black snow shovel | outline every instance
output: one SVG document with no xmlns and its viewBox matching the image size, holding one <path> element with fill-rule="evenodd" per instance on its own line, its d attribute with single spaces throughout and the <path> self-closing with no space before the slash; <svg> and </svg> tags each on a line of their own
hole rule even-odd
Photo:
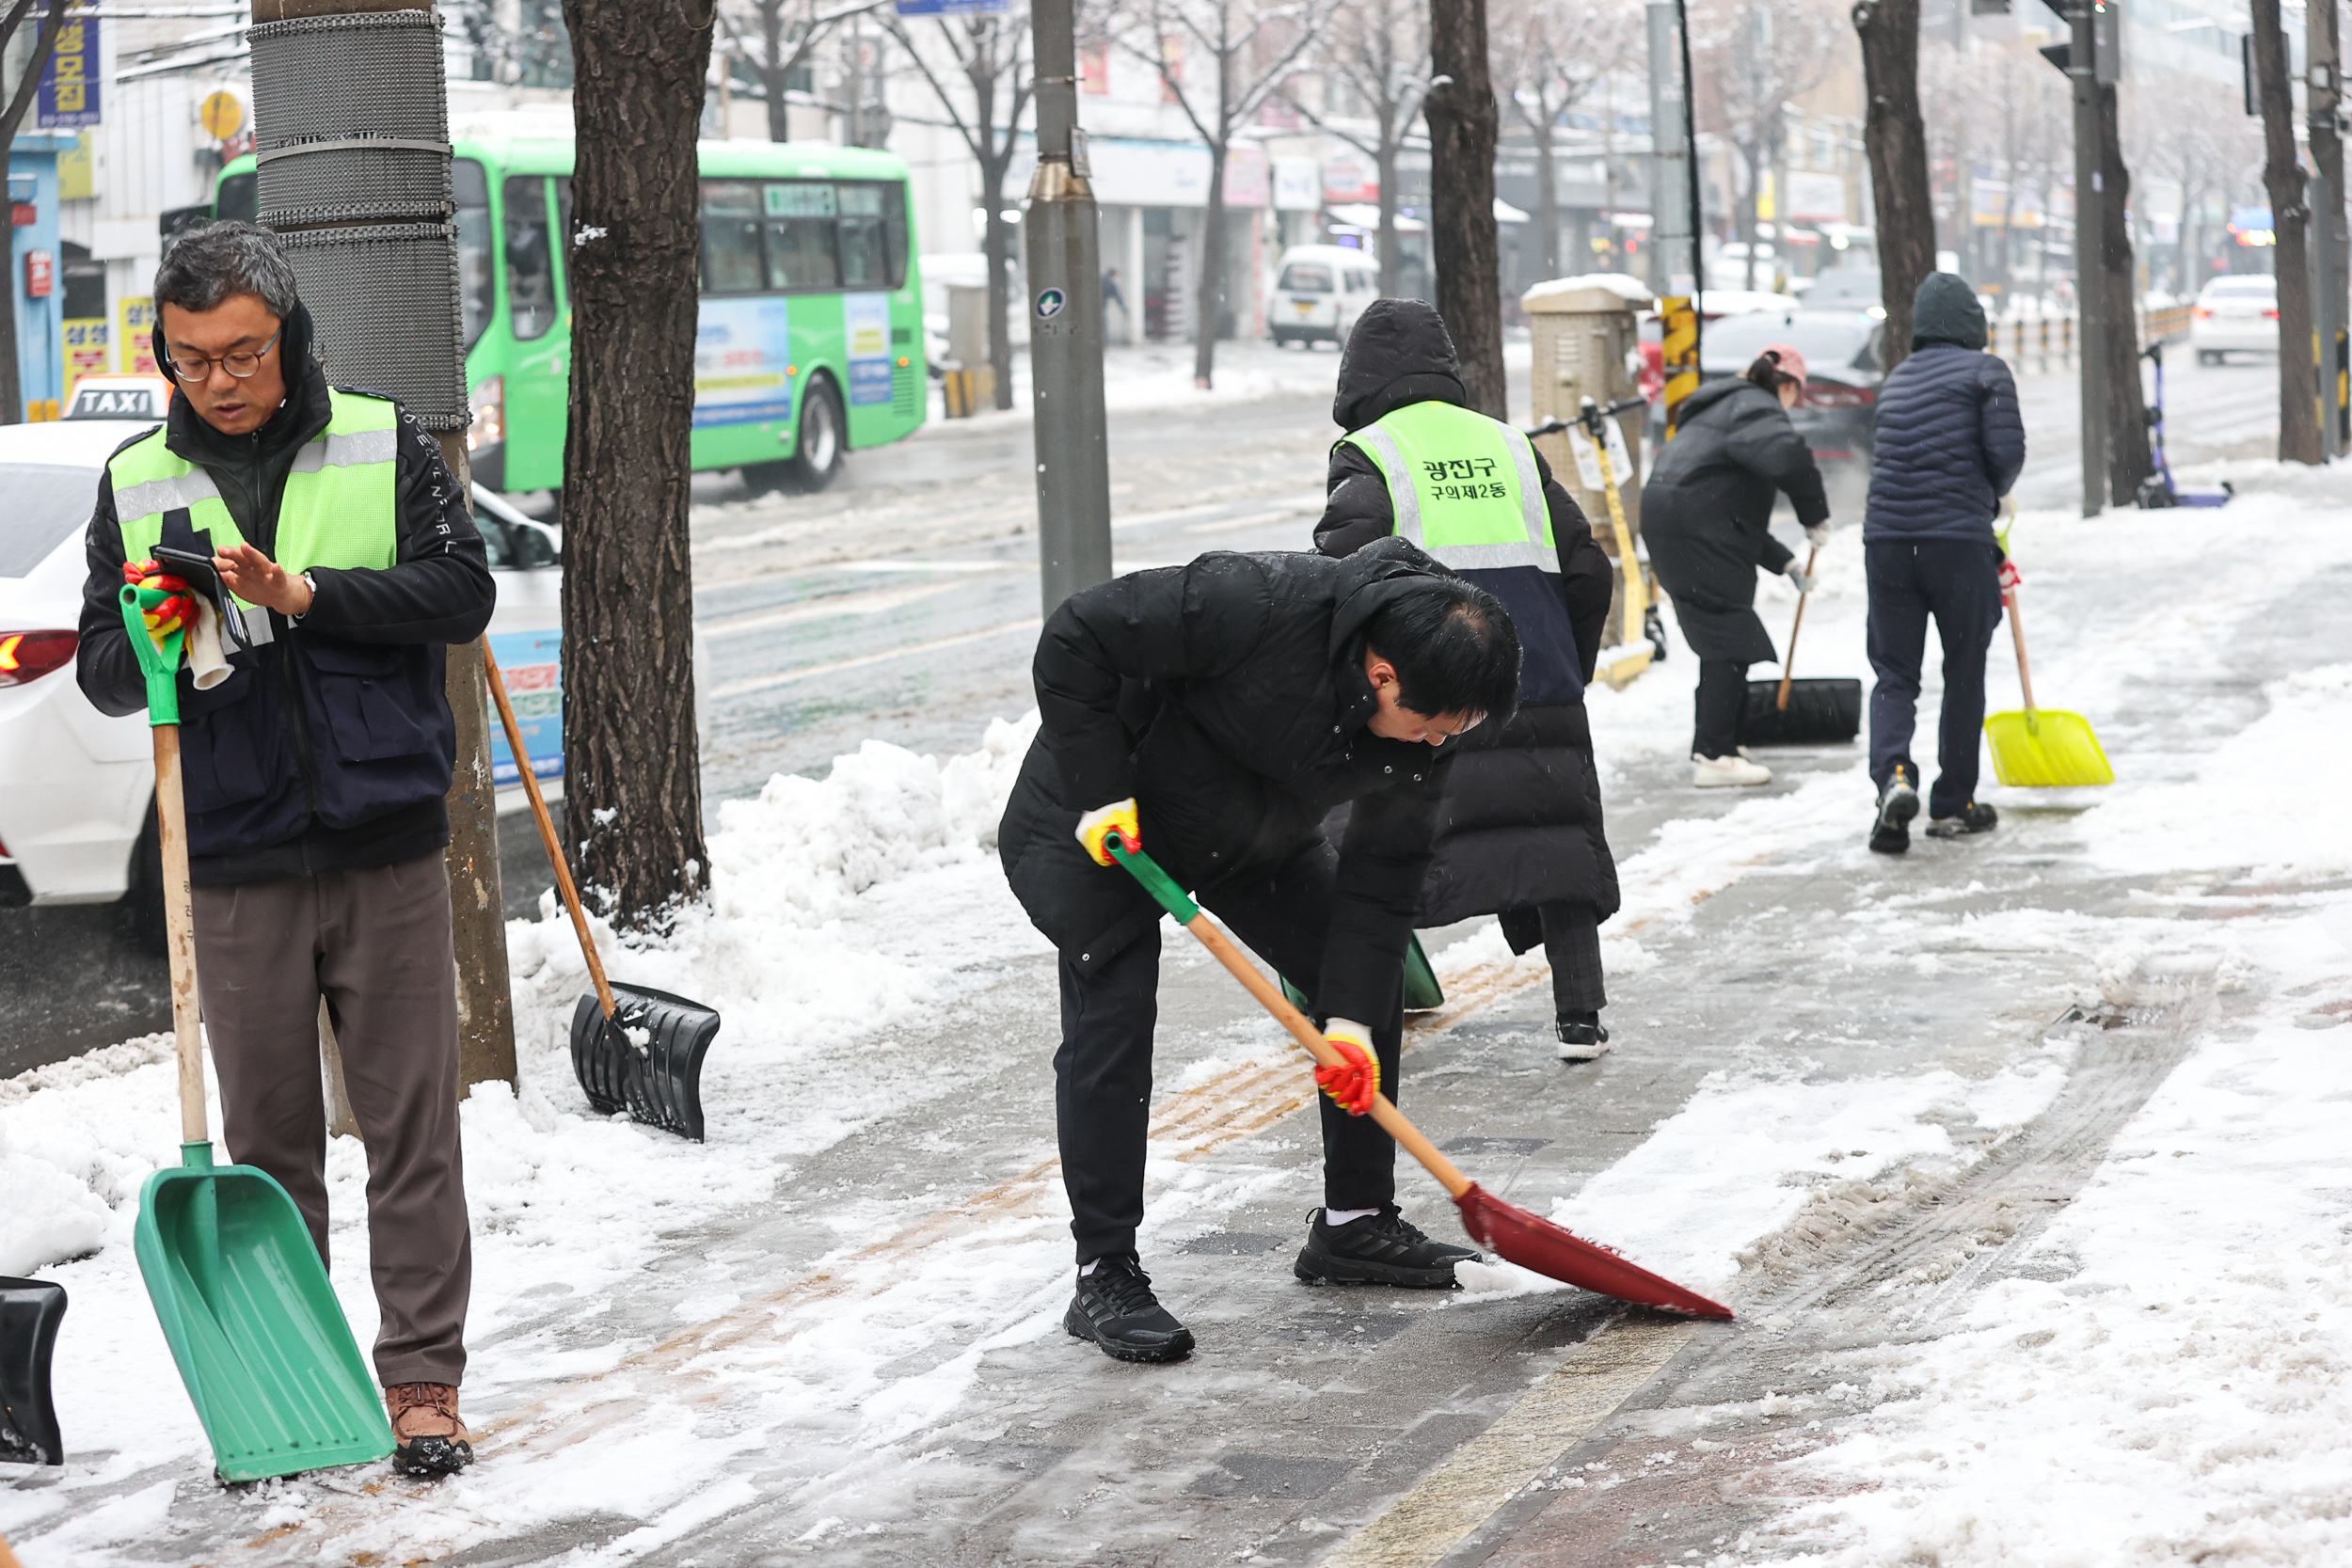
<svg viewBox="0 0 2352 1568">
<path fill-rule="evenodd" d="M 53 1402 L 50 1375 L 55 1342 L 67 1303 L 66 1291 L 54 1282 L 0 1276 L 0 1463 L 60 1465 L 64 1463 L 62 1438 Z"/>
<path fill-rule="evenodd" d="M 1856 739 L 1861 723 L 1862 682 L 1852 678 L 1793 678 L 1793 662 L 1809 591 L 1800 597 L 1779 681 L 1749 681 L 1740 736 L 1742 743 L 1757 746 L 1847 744 Z M 1805 576 L 1812 578 L 1819 556 L 1818 545 L 1808 556 Z"/>
<path fill-rule="evenodd" d="M 488 683 L 566 909 L 573 924 L 596 990 L 580 998 L 571 1023 L 571 1054 L 576 1076 L 593 1109 L 604 1116 L 626 1109 L 633 1119 L 703 1142 L 706 1125 L 699 1096 L 699 1071 L 723 1020 L 717 1010 L 664 991 L 609 981 L 604 971 L 486 634 L 480 641 Z"/>
</svg>

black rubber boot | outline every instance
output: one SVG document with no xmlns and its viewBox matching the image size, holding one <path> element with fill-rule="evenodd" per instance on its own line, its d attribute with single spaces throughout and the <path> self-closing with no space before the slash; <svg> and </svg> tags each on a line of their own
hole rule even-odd
<svg viewBox="0 0 2352 1568">
<path fill-rule="evenodd" d="M 1909 823 L 1917 816 L 1920 804 L 1915 783 L 1910 778 L 1908 768 L 1898 766 L 1880 800 L 1868 841 L 1868 848 L 1875 852 L 1893 855 L 1906 853 L 1910 843 Z"/>
<path fill-rule="evenodd" d="M 1164 1363 L 1184 1359 L 1195 1347 L 1191 1332 L 1158 1303 L 1146 1275 L 1133 1253 L 1100 1258 L 1090 1275 L 1082 1275 L 1065 1319 L 1065 1330 L 1073 1337 L 1090 1340 L 1114 1359 L 1140 1363 Z"/>
<path fill-rule="evenodd" d="M 1995 808 L 1970 800 L 1958 816 L 1933 819 L 1925 831 L 1926 836 L 1936 839 L 1949 839 L 1990 832 L 1997 826 L 1998 819 Z"/>
<path fill-rule="evenodd" d="M 1375 1214 L 1361 1216 L 1335 1227 L 1326 1224 L 1322 1208 L 1311 1212 L 1308 1239 L 1293 1267 L 1295 1276 L 1311 1285 L 1341 1284 L 1378 1284 L 1415 1289 L 1456 1289 L 1455 1263 L 1483 1259 L 1477 1250 L 1436 1242 L 1403 1218 L 1392 1203 Z"/>
</svg>

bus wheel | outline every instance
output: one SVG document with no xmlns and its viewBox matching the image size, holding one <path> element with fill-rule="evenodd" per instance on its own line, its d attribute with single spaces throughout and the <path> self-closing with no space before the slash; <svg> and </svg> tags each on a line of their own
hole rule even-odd
<svg viewBox="0 0 2352 1568">
<path fill-rule="evenodd" d="M 846 459 L 845 422 L 838 395 L 830 379 L 817 378 L 803 401 L 795 456 L 789 461 L 796 486 L 810 493 L 828 488 L 839 474 Z"/>
</svg>

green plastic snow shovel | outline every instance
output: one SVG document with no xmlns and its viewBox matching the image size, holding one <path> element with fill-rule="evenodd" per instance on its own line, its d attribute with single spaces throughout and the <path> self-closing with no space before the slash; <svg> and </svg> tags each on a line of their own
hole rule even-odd
<svg viewBox="0 0 2352 1568">
<path fill-rule="evenodd" d="M 1443 990 L 1418 936 L 1415 932 L 1410 938 L 1404 971 L 1404 1007 L 1406 1012 L 1427 1011 L 1441 1006 L 1445 999 Z M 1284 994 L 1294 1006 L 1303 1011 L 1311 1011 L 1308 996 L 1285 977 L 1281 982 Z"/>
<path fill-rule="evenodd" d="M 394 1448 L 389 1418 L 299 1211 L 282 1186 L 258 1167 L 214 1165 L 204 1097 L 185 814 L 181 773 L 176 678 L 183 635 L 175 631 L 160 649 L 146 630 L 141 610 L 167 596 L 156 590 L 126 586 L 120 593 L 125 624 L 147 682 L 153 738 L 172 1004 L 183 1118 L 182 1168 L 156 1171 L 144 1185 L 134 1243 L 147 1288 L 190 1397 L 213 1445 L 221 1480 L 242 1481 L 385 1458 Z"/>
</svg>

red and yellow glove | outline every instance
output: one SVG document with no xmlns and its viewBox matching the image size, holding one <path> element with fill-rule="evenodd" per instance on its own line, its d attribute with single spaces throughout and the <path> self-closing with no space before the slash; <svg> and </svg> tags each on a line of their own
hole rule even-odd
<svg viewBox="0 0 2352 1568">
<path fill-rule="evenodd" d="M 157 561 L 149 561 L 125 564 L 125 580 L 134 586 L 163 592 L 171 595 L 142 611 L 150 635 L 160 648 L 172 633 L 195 624 L 195 601 L 185 580 L 165 571 Z"/>
<path fill-rule="evenodd" d="M 1128 851 L 1139 851 L 1141 847 L 1136 799 L 1133 797 L 1090 810 L 1082 816 L 1076 828 L 1076 837 L 1091 858 L 1100 865 L 1110 866 L 1118 863 L 1106 847 L 1106 840 L 1114 833 L 1120 836 Z"/>
<path fill-rule="evenodd" d="M 2013 559 L 2005 556 L 2000 564 L 1998 574 L 1999 585 L 2004 594 L 2014 591 L 2022 582 L 2022 576 Z"/>
<path fill-rule="evenodd" d="M 1381 1089 L 1379 1062 L 1365 1027 L 1351 1021 L 1334 1018 L 1326 1025 L 1326 1041 L 1345 1060 L 1342 1066 L 1318 1066 L 1314 1073 L 1318 1085 L 1347 1114 L 1359 1117 L 1369 1113 Z"/>
</svg>

